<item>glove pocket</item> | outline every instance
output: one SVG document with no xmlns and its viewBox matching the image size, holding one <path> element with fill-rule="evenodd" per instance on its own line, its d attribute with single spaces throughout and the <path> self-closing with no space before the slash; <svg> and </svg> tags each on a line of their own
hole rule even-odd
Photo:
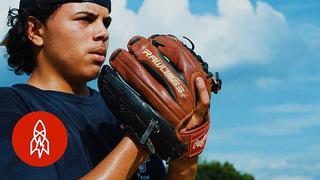
<svg viewBox="0 0 320 180">
<path fill-rule="evenodd" d="M 199 126 L 193 129 L 182 132 L 180 128 L 177 128 L 176 131 L 177 136 L 181 141 L 187 145 L 187 150 L 184 154 L 182 158 L 189 158 L 198 155 L 203 151 L 207 140 L 209 128 L 210 126 L 210 116 L 208 111 L 206 118 L 203 123 Z"/>
</svg>

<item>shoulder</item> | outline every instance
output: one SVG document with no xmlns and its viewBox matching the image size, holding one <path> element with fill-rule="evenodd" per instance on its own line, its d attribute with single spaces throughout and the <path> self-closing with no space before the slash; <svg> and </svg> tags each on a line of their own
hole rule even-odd
<svg viewBox="0 0 320 180">
<path fill-rule="evenodd" d="M 14 94 L 14 93 L 11 87 L 0 87 L 0 96 L 1 98 L 5 98 L 7 96 L 13 96 Z"/>
<path fill-rule="evenodd" d="M 26 108 L 22 105 L 19 97 L 14 91 L 12 88 L 6 87 L 0 87 L 0 128 L 1 130 L 0 137 L 3 141 L 0 141 L 0 146 L 3 147 L 7 144 L 11 145 L 7 142 L 11 142 L 11 137 L 14 127 L 18 120 L 28 112 Z"/>
<path fill-rule="evenodd" d="M 20 96 L 19 95 L 13 88 L 9 87 L 0 87 L 0 100 L 1 98 L 0 105 L 0 113 L 20 114 L 24 114 L 27 110 Z"/>
</svg>

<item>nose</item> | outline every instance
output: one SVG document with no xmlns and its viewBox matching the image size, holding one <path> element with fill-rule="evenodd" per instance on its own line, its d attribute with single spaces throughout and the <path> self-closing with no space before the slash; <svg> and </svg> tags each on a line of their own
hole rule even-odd
<svg viewBox="0 0 320 180">
<path fill-rule="evenodd" d="M 93 39 L 96 41 L 103 41 L 105 43 L 109 38 L 109 34 L 108 30 L 104 25 L 102 22 L 101 23 L 97 23 L 97 26 L 95 28 L 95 33 Z"/>
</svg>

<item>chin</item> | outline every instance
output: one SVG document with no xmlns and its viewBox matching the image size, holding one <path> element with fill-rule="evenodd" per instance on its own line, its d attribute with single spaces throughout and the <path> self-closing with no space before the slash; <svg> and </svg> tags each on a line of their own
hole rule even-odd
<svg viewBox="0 0 320 180">
<path fill-rule="evenodd" d="M 100 72 L 100 69 L 102 68 L 98 67 L 100 68 L 96 68 L 92 69 L 86 73 L 85 78 L 86 76 L 87 81 L 89 81 L 93 80 L 97 78 Z"/>
</svg>

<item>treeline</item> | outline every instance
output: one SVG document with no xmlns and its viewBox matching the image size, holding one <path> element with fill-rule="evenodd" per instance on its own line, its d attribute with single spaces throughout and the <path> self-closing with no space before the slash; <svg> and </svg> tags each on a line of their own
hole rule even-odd
<svg viewBox="0 0 320 180">
<path fill-rule="evenodd" d="M 222 163 L 215 161 L 206 162 L 208 161 L 203 161 L 199 163 L 198 170 L 196 178 L 196 180 L 254 180 L 254 176 L 250 174 L 246 173 L 242 173 L 236 170 L 232 164 L 228 162 Z"/>
</svg>

